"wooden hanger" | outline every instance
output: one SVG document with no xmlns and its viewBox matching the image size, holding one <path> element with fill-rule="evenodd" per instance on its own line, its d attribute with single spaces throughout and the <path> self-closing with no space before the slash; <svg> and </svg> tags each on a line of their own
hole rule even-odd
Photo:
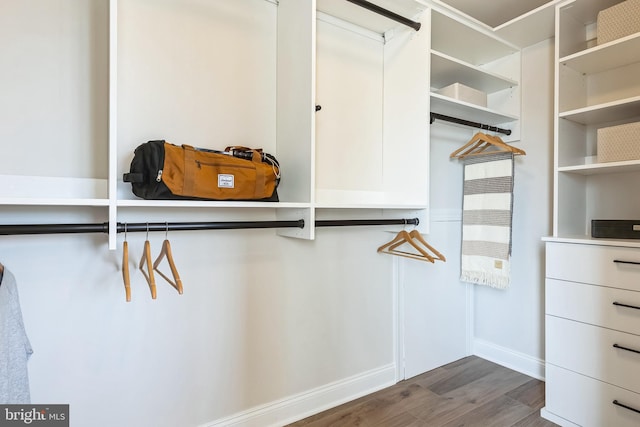
<svg viewBox="0 0 640 427">
<path fill-rule="evenodd" d="M 490 135 L 480 132 L 478 132 L 464 145 L 450 154 L 450 159 L 455 157 L 461 159 L 468 156 L 472 156 L 492 154 L 502 152 L 510 152 L 516 155 L 526 155 L 525 151 L 509 145 L 504 142 L 499 136 Z M 494 148 L 493 150 L 485 151 L 490 148 Z"/>
<path fill-rule="evenodd" d="M 153 265 L 153 269 L 159 274 L 170 284 L 177 290 L 179 294 L 183 294 L 183 289 L 182 282 L 178 273 L 172 254 L 170 243 L 166 235 L 165 239 L 163 243 L 161 251 L 159 255 L 156 259 Z M 165 256 L 169 264 L 173 277 L 173 281 L 166 275 L 159 270 L 158 266 Z M 167 234 L 168 232 L 168 223 L 167 225 Z"/>
<path fill-rule="evenodd" d="M 147 240 L 145 241 L 143 254 L 139 263 L 139 267 L 148 283 L 151 293 L 152 299 L 156 299 L 156 286 L 154 274 L 152 266 L 152 260 L 151 256 L 150 243 L 148 239 L 148 227 L 147 229 Z M 147 267 L 147 271 L 145 271 L 144 266 L 146 262 Z"/>
<path fill-rule="evenodd" d="M 433 263 L 437 260 L 445 261 L 445 257 L 425 241 L 417 230 L 412 230 L 411 234 L 405 230 L 401 230 L 391 241 L 379 247 L 377 251 L 383 253 L 405 257 L 429 262 Z M 404 251 L 397 249 L 397 248 L 406 243 L 410 245 L 417 251 L 417 253 Z"/>
<path fill-rule="evenodd" d="M 438 251 L 426 241 L 418 230 L 415 229 L 409 232 L 409 236 L 423 245 L 431 251 L 435 255 L 434 259 L 446 262 L 445 256 Z M 395 249 L 396 245 L 392 245 L 391 249 Z"/>
<path fill-rule="evenodd" d="M 126 235 L 127 231 L 127 227 L 126 222 L 124 226 L 125 232 L 125 236 L 123 244 L 123 250 L 122 271 L 126 297 L 126 301 L 129 302 L 131 301 L 130 276 L 129 269 L 129 258 L 127 237 Z"/>
</svg>

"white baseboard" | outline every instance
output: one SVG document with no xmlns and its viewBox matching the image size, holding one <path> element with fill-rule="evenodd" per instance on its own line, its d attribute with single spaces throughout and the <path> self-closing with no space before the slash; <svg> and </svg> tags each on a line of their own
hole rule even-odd
<svg viewBox="0 0 640 427">
<path fill-rule="evenodd" d="M 546 408 L 542 408 L 540 412 L 541 417 L 554 423 L 562 427 L 579 427 L 579 426 L 567 420 L 547 411 Z"/>
<path fill-rule="evenodd" d="M 338 381 L 301 393 L 238 413 L 228 417 L 204 424 L 199 427 L 263 427 L 267 426 L 272 427 L 282 426 L 299 420 L 390 386 L 395 384 L 396 376 L 396 367 L 393 363 L 379 368 Z"/>
<path fill-rule="evenodd" d="M 542 360 L 480 339 L 473 339 L 473 354 L 477 356 L 535 378 L 544 381 L 545 375 L 545 362 Z"/>
</svg>

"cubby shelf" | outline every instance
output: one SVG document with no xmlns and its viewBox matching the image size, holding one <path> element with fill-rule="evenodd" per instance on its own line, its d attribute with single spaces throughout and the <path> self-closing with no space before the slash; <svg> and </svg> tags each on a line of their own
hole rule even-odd
<svg viewBox="0 0 640 427">
<path fill-rule="evenodd" d="M 640 95 L 628 98 L 615 100 L 609 102 L 562 112 L 557 117 L 586 125 L 610 122 L 617 120 L 621 120 L 636 116 L 640 113 Z"/>
<path fill-rule="evenodd" d="M 595 74 L 604 71 L 632 64 L 640 61 L 640 32 L 605 44 L 596 46 L 585 50 L 559 59 L 560 64 L 583 74 Z"/>
<path fill-rule="evenodd" d="M 438 94 L 431 92 L 431 110 L 441 114 L 453 116 L 466 120 L 480 122 L 491 125 L 497 125 L 516 121 L 520 118 L 516 115 L 503 113 L 498 111 Z"/>
<path fill-rule="evenodd" d="M 441 88 L 456 83 L 460 83 L 488 93 L 494 92 L 510 88 L 519 85 L 518 81 L 481 68 L 440 52 L 433 50 L 431 52 L 431 87 Z"/>
<path fill-rule="evenodd" d="M 640 171 L 640 160 L 628 160 L 630 161 L 625 161 L 601 163 L 597 163 L 571 166 L 558 167 L 558 172 L 565 173 L 572 173 L 582 175 L 592 175 L 616 173 L 636 172 Z"/>
</svg>

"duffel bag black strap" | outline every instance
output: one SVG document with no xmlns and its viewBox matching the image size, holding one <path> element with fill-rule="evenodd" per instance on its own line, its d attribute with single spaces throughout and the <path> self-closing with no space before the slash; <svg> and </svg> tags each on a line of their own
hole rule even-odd
<svg viewBox="0 0 640 427">
<path fill-rule="evenodd" d="M 144 181 L 144 177 L 143 173 L 126 173 L 124 174 L 123 175 L 123 180 L 124 182 L 137 183 L 143 183 Z"/>
</svg>

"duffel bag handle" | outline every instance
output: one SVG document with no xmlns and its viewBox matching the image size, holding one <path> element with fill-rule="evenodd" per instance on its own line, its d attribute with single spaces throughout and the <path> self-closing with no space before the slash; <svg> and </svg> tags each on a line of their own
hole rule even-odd
<svg viewBox="0 0 640 427">
<path fill-rule="evenodd" d="M 261 163 L 263 159 L 262 153 L 262 149 L 254 149 L 242 146 L 229 146 L 225 148 L 225 152 L 231 152 L 234 157 L 243 158 L 241 159 L 251 160 L 257 163 Z"/>
</svg>

